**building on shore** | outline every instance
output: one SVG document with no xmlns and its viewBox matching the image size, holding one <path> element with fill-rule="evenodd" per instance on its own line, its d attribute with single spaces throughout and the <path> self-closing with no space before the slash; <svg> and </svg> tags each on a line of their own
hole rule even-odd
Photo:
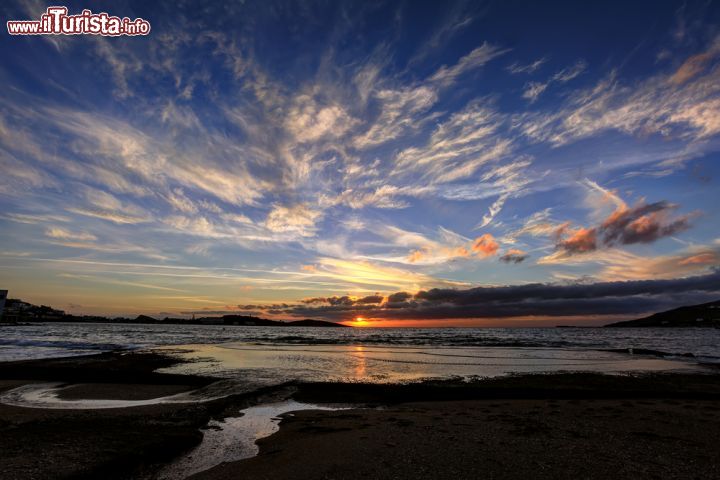
<svg viewBox="0 0 720 480">
<path fill-rule="evenodd" d="M 0 318 L 1 320 L 3 316 L 3 312 L 8 293 L 8 290 L 0 290 Z"/>
</svg>

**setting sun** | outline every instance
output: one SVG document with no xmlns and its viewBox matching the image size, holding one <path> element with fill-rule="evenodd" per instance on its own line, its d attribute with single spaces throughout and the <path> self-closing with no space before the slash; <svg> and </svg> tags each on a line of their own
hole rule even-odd
<svg viewBox="0 0 720 480">
<path fill-rule="evenodd" d="M 356 317 L 354 323 L 357 326 L 363 326 L 367 325 L 367 323 L 364 317 Z"/>
</svg>

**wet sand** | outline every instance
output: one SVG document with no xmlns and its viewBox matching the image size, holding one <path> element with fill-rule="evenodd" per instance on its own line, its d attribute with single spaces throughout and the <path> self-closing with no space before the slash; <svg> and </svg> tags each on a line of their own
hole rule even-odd
<svg viewBox="0 0 720 480">
<path fill-rule="evenodd" d="M 382 385 L 323 383 L 287 385 L 202 403 L 150 405 L 142 407 L 89 410 L 48 410 L 0 405 L 0 446 L 4 478 L 152 478 L 153 472 L 201 442 L 201 429 L 210 419 L 237 416 L 239 410 L 254 404 L 289 398 L 308 403 L 361 403 L 368 408 L 333 412 L 300 412 L 285 416 L 279 432 L 261 441 L 259 456 L 215 467 L 192 478 L 208 479 L 243 478 L 253 479 L 392 478 L 601 478 L 625 476 L 631 478 L 720 478 L 720 461 L 715 453 L 720 440 L 720 375 L 658 374 L 629 377 L 586 374 L 526 375 L 465 383 L 454 380 L 405 385 Z M 115 354 L 0 364 L 0 392 L 30 382 L 52 381 L 79 384 L 63 391 L 63 397 L 134 400 L 174 394 L 207 385 L 215 379 L 193 376 L 160 374 L 153 371 L 178 361 L 152 353 Z"/>
<path fill-rule="evenodd" d="M 284 419 L 279 433 L 260 441 L 260 453 L 257 457 L 219 466 L 191 478 L 200 480 L 235 479 L 477 479 L 481 478 L 526 479 L 628 478 L 667 479 L 720 478 L 720 461 L 716 452 L 720 441 L 720 408 L 717 401 L 696 400 L 493 400 L 418 402 L 401 404 L 382 410 L 358 410 L 339 412 L 301 412 Z"/>
</svg>

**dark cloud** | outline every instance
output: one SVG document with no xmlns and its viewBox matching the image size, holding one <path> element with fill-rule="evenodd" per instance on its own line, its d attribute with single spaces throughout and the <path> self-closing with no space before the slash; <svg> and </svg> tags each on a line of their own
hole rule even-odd
<svg viewBox="0 0 720 480">
<path fill-rule="evenodd" d="M 567 284 L 549 284 L 541 283 L 494 287 L 480 287 L 462 290 L 454 289 L 433 289 L 419 292 L 414 295 L 407 292 L 398 292 L 389 296 L 386 303 L 362 303 L 349 297 L 328 297 L 325 302 L 312 301 L 294 305 L 253 306 L 255 310 L 263 308 L 269 313 L 297 317 L 312 317 L 333 320 L 346 320 L 358 315 L 379 319 L 440 319 L 463 318 L 502 318 L 524 316 L 564 316 L 636 314 L 662 310 L 682 305 L 704 302 L 717 299 L 720 295 L 720 269 L 700 276 L 665 280 L 647 280 Z"/>
<path fill-rule="evenodd" d="M 686 215 L 672 219 L 669 218 L 670 212 L 678 207 L 663 201 L 650 204 L 640 204 L 631 208 L 625 207 L 619 208 L 605 219 L 599 227 L 571 229 L 568 223 L 561 225 L 555 232 L 557 250 L 561 251 L 568 255 L 580 254 L 594 251 L 598 249 L 601 242 L 603 246 L 626 245 L 640 243 L 651 243 L 665 237 L 679 233 L 690 228 L 690 220 L 695 214 Z"/>
<path fill-rule="evenodd" d="M 325 303 L 336 306 L 347 305 L 354 305 L 355 301 L 351 297 L 346 295 L 346 296 L 319 297 L 310 298 L 302 300 L 303 303 L 310 304 L 323 304 Z"/>
<path fill-rule="evenodd" d="M 351 297 L 347 295 L 343 296 L 319 297 L 314 297 L 301 300 L 301 302 L 309 305 L 316 304 L 328 304 L 334 306 L 352 306 L 358 304 L 380 304 L 384 299 L 383 295 L 376 294 L 359 298 Z M 254 306 L 245 306 L 249 308 L 254 308 Z"/>
<path fill-rule="evenodd" d="M 667 214 L 678 206 L 663 201 L 646 205 L 642 204 L 629 209 L 618 209 L 604 221 L 601 227 L 603 234 L 603 242 L 607 245 L 620 244 L 624 245 L 638 243 L 650 243 L 664 237 L 676 234 L 689 228 L 689 222 L 690 216 L 686 215 L 673 220 L 667 220 Z"/>
<path fill-rule="evenodd" d="M 382 303 L 383 299 L 385 298 L 381 295 L 370 295 L 372 296 L 367 296 L 359 299 L 354 303 L 361 304 L 377 304 Z"/>
<path fill-rule="evenodd" d="M 407 292 L 398 292 L 388 296 L 388 302 L 390 303 L 394 303 L 403 302 L 412 297 L 412 294 Z"/>
<path fill-rule="evenodd" d="M 558 232 L 558 237 L 562 238 L 565 231 L 570 231 L 569 236 L 557 243 L 557 248 L 569 254 L 574 254 L 590 252 L 597 249 L 597 230 L 593 228 L 588 229 L 582 228 L 572 231 L 567 230 L 566 227 L 561 227 Z"/>
<path fill-rule="evenodd" d="M 500 261 L 506 263 L 511 263 L 516 264 L 521 263 L 528 258 L 528 254 L 520 250 L 515 249 L 511 249 L 499 258 Z"/>
</svg>

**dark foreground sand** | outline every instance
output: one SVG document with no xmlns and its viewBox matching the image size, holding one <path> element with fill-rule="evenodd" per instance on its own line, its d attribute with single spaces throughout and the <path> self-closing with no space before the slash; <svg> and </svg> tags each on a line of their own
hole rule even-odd
<svg viewBox="0 0 720 480">
<path fill-rule="evenodd" d="M 720 443 L 720 408 L 715 401 L 635 400 L 479 400 L 405 404 L 379 411 L 303 412 L 284 420 L 279 433 L 261 442 L 261 455 L 245 461 L 222 465 L 191 478 L 198 479 L 464 479 L 497 478 L 537 479 L 615 478 L 702 479 L 720 478 L 718 450 Z"/>
<path fill-rule="evenodd" d="M 466 384 L 452 381 L 403 386 L 379 386 L 355 384 L 304 384 L 270 389 L 257 395 L 235 396 L 218 401 L 192 405 L 169 405 L 87 411 L 38 410 L 0 405 L 0 454 L 3 478 L 150 478 L 157 467 L 201 441 L 200 427 L 211 418 L 237 414 L 238 410 L 256 402 L 282 398 L 291 393 L 300 401 L 362 403 L 374 408 L 332 412 L 303 412 L 284 417 L 280 432 L 262 441 L 260 456 L 216 467 L 193 478 L 207 479 L 331 479 L 598 478 L 720 478 L 720 375 L 658 375 L 638 377 L 613 377 L 589 374 L 565 374 L 548 376 L 520 376 Z M 213 379 L 152 373 L 172 361 L 154 354 L 106 355 L 77 359 L 0 364 L 0 389 L 33 381 L 51 380 L 85 384 L 67 393 L 74 398 L 147 398 L 205 385 Z"/>
<path fill-rule="evenodd" d="M 260 395 L 231 397 L 218 401 L 195 404 L 153 405 L 123 409 L 77 410 L 56 410 L 15 407 L 0 404 L 0 479 L 100 478 L 117 479 L 146 477 L 165 463 L 202 441 L 201 429 L 212 417 L 221 418 L 262 400 Z M 62 359 L 0 363 L 0 391 L 32 382 L 44 381 L 65 382 L 79 385 L 65 391 L 62 396 L 67 398 L 139 400 L 174 394 L 207 385 L 215 379 L 191 376 L 159 374 L 153 370 L 175 364 L 176 360 L 150 353 L 120 354 L 106 354 Z"/>
</svg>

